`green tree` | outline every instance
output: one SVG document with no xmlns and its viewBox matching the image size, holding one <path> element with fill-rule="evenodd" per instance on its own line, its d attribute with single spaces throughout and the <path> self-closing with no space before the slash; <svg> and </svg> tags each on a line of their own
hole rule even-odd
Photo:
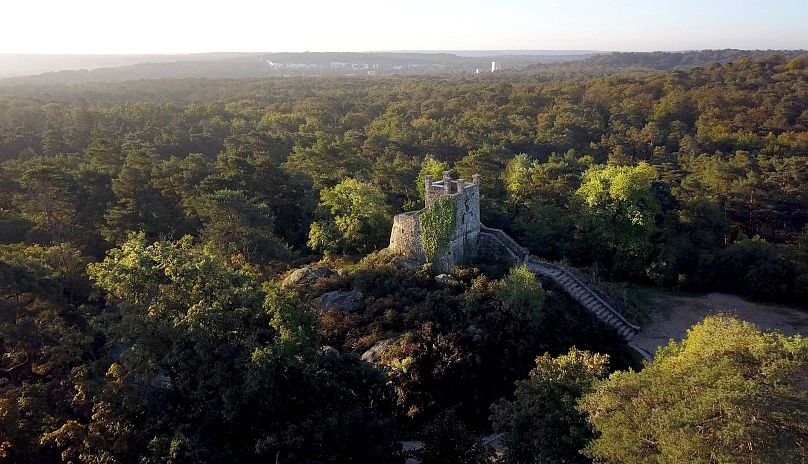
<svg viewBox="0 0 808 464">
<path fill-rule="evenodd" d="M 495 431 L 503 433 L 503 439 L 506 446 L 506 462 L 521 463 L 584 463 L 588 461 L 580 452 L 594 436 L 585 416 L 576 406 L 583 395 L 592 391 L 596 380 L 604 378 L 608 372 L 608 356 L 579 350 L 573 347 L 568 353 L 555 358 L 546 353 L 536 358 L 536 366 L 530 372 L 528 379 L 517 381 L 515 395 L 512 401 L 503 400 L 492 406 L 491 420 Z"/>
<path fill-rule="evenodd" d="M 84 152 L 87 160 L 99 170 L 112 176 L 116 175 L 122 166 L 124 161 L 124 157 L 121 148 L 114 137 L 100 126 L 92 130 L 91 139 Z"/>
<path fill-rule="evenodd" d="M 353 252 L 365 254 L 382 247 L 389 236 L 392 221 L 389 209 L 385 202 L 385 195 L 370 184 L 354 179 L 346 179 L 332 188 L 326 188 L 321 191 L 320 211 L 324 218 L 312 224 L 309 235 L 309 247 L 329 253 L 340 253 Z"/>
<path fill-rule="evenodd" d="M 423 448 L 416 452 L 417 459 L 424 464 L 482 464 L 489 463 L 492 451 L 480 443 L 480 439 L 468 431 L 464 424 L 458 418 L 456 413 L 452 409 L 439 413 L 437 417 L 425 427 L 423 439 Z"/>
<path fill-rule="evenodd" d="M 351 175 L 359 175 L 369 172 L 369 160 L 360 153 L 355 152 L 353 147 L 344 147 L 341 140 L 333 140 L 333 136 L 327 136 L 321 132 L 318 139 L 313 145 L 296 145 L 284 166 L 291 171 L 307 175 L 311 178 L 315 186 L 321 188 L 334 184 Z"/>
<path fill-rule="evenodd" d="M 232 259 L 239 256 L 251 262 L 264 262 L 275 259 L 284 259 L 291 256 L 291 250 L 283 241 L 274 234 L 274 218 L 267 205 L 248 198 L 242 191 L 218 190 L 199 199 L 196 210 L 203 222 L 202 237 L 218 253 L 227 259 Z"/>
<path fill-rule="evenodd" d="M 515 318 L 534 324 L 539 323 L 542 319 L 545 296 L 542 286 L 535 275 L 525 265 L 510 268 L 508 275 L 503 279 L 500 295 L 505 311 Z"/>
<path fill-rule="evenodd" d="M 596 260 L 607 265 L 618 275 L 640 275 L 652 250 L 650 239 L 655 229 L 655 216 L 660 209 L 659 201 L 654 194 L 653 185 L 657 177 L 656 169 L 645 163 L 640 163 L 637 167 L 625 166 L 594 166 L 586 171 L 581 185 L 576 192 L 576 197 L 579 201 L 578 208 L 578 229 L 583 242 L 582 253 L 593 256 Z"/>
<path fill-rule="evenodd" d="M 412 181 L 413 177 L 418 177 L 420 166 L 416 157 L 409 157 L 399 153 L 390 152 L 379 157 L 373 165 L 371 176 L 372 183 L 387 194 L 390 203 L 395 211 L 418 209 L 424 204 L 416 204 L 418 198 L 423 199 L 424 178 L 421 179 L 421 185 L 413 186 Z"/>
<path fill-rule="evenodd" d="M 87 302 L 92 287 L 84 271 L 86 260 L 77 249 L 65 244 L 47 247 L 15 244 L 0 246 L 0 369 L 0 459 L 12 462 L 58 462 L 60 454 L 41 441 L 41 436 L 63 423 L 86 417 L 89 390 L 99 387 L 93 379 L 99 366 L 95 361 L 105 356 L 100 341 L 104 337 L 93 322 L 96 312 Z M 121 455 L 111 452 L 108 457 Z"/>
<path fill-rule="evenodd" d="M 47 234 L 52 242 L 57 243 L 67 240 L 72 234 L 76 226 L 77 212 L 77 200 L 79 187 L 73 174 L 64 166 L 63 159 L 48 158 L 44 160 L 37 160 L 29 163 L 22 173 L 19 180 L 22 192 L 16 199 L 17 205 L 26 218 L 37 224 L 39 228 Z"/>
<path fill-rule="evenodd" d="M 753 325 L 722 314 L 709 317 L 689 330 L 687 338 L 680 343 L 672 342 L 658 351 L 653 361 L 640 371 L 616 372 L 582 400 L 581 407 L 588 415 L 599 436 L 587 447 L 586 454 L 599 461 L 622 463 L 801 463 L 808 459 L 808 393 L 804 387 L 808 378 L 808 340 L 800 336 L 786 337 L 781 334 L 761 332 Z"/>
<path fill-rule="evenodd" d="M 434 182 L 442 179 L 443 173 L 450 170 L 448 162 L 442 161 L 438 161 L 435 157 L 430 154 L 427 154 L 421 163 L 421 167 L 416 180 L 416 188 L 422 201 L 425 200 L 425 179 L 427 175 L 432 176 Z"/>
<path fill-rule="evenodd" d="M 234 266 L 220 259 L 210 248 L 196 246 L 189 235 L 176 242 L 147 242 L 144 233 L 132 235 L 121 247 L 111 250 L 104 261 L 89 266 L 90 277 L 107 293 L 109 305 L 120 308 L 120 317 L 113 318 L 108 329 L 110 343 L 124 350 L 110 369 L 114 377 L 126 380 L 152 412 L 141 430 L 149 445 L 135 452 L 160 461 L 170 458 L 182 461 L 203 462 L 274 460 L 285 462 L 375 462 L 390 459 L 391 443 L 385 415 L 385 392 L 380 374 L 350 357 L 320 355 L 315 319 L 298 298 L 271 284 L 261 284 L 251 266 Z M 51 442 L 78 457 L 88 432 L 69 427 L 55 430 Z M 100 430 L 104 441 L 113 440 L 115 430 Z M 360 436 L 367 438 L 373 445 L 367 446 Z"/>
<path fill-rule="evenodd" d="M 118 176 L 112 180 L 112 188 L 117 200 L 105 213 L 106 224 L 103 230 L 104 237 L 111 242 L 122 242 L 130 232 L 144 231 L 152 238 L 169 235 L 184 228 L 183 217 L 180 206 L 177 202 L 173 201 L 154 185 L 158 163 L 156 153 L 146 150 L 139 150 L 128 153 L 125 163 Z"/>
<path fill-rule="evenodd" d="M 502 174 L 511 156 L 503 146 L 497 146 L 486 145 L 471 152 L 456 163 L 455 167 L 459 175 L 470 181 L 475 174 L 481 175 L 481 200 L 484 213 L 491 213 L 502 208 L 501 203 L 507 199 L 507 193 L 502 178 Z"/>
</svg>

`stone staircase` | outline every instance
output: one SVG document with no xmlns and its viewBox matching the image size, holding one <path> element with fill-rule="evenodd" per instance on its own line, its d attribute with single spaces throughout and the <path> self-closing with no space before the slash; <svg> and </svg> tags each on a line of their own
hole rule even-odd
<svg viewBox="0 0 808 464">
<path fill-rule="evenodd" d="M 639 327 L 631 323 L 610 304 L 603 299 L 598 293 L 565 268 L 561 266 L 534 258 L 528 258 L 524 264 L 534 273 L 551 279 L 586 309 L 604 323 L 614 328 L 626 341 L 630 341 L 639 331 Z"/>
<path fill-rule="evenodd" d="M 483 225 L 480 230 L 481 237 L 487 237 L 501 245 L 501 252 L 505 253 L 504 258 L 513 265 L 525 265 L 534 273 L 548 278 L 552 280 L 587 310 L 604 323 L 612 327 L 628 342 L 639 332 L 640 328 L 630 322 L 614 307 L 600 296 L 597 291 L 563 266 L 536 258 L 530 256 L 528 250 L 521 246 L 506 233 L 499 229 L 490 228 Z M 636 350 L 647 359 L 651 359 L 650 354 L 630 342 L 629 346 Z"/>
</svg>

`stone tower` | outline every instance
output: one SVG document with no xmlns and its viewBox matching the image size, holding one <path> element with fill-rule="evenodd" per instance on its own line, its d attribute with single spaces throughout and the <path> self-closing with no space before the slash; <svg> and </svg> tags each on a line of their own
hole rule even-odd
<svg viewBox="0 0 808 464">
<path fill-rule="evenodd" d="M 431 176 L 427 176 L 425 182 L 425 209 L 398 214 L 394 218 L 389 248 L 395 254 L 423 263 L 427 260 L 421 237 L 420 215 L 441 197 L 450 198 L 455 204 L 455 228 L 449 243 L 434 259 L 434 268 L 440 272 L 449 272 L 456 264 L 466 264 L 474 261 L 477 257 L 478 243 L 481 228 L 480 217 L 480 176 L 475 174 L 470 184 L 463 179 L 452 180 L 448 172 L 444 172 L 441 180 L 434 182 Z"/>
</svg>

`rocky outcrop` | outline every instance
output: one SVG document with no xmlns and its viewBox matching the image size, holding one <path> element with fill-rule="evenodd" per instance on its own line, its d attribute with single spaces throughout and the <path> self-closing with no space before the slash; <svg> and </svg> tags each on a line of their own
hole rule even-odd
<svg viewBox="0 0 808 464">
<path fill-rule="evenodd" d="M 422 263 L 416 260 L 412 259 L 408 259 L 399 257 L 394 259 L 393 263 L 403 269 L 409 270 L 413 270 L 418 269 L 422 266 Z"/>
<path fill-rule="evenodd" d="M 361 359 L 366 362 L 373 364 L 377 364 L 380 362 L 383 355 L 388 349 L 396 344 L 401 338 L 389 338 L 378 342 L 362 354 Z"/>
<path fill-rule="evenodd" d="M 335 348 L 331 346 L 325 345 L 321 346 L 319 352 L 321 357 L 326 359 L 333 360 L 337 360 L 342 357 L 341 353 Z"/>
<path fill-rule="evenodd" d="M 458 280 L 453 277 L 452 275 L 443 273 L 445 274 L 439 274 L 434 277 L 435 281 L 440 284 L 446 286 L 458 284 Z"/>
<path fill-rule="evenodd" d="M 286 287 L 309 284 L 317 280 L 317 279 L 330 276 L 334 274 L 332 270 L 328 268 L 319 266 L 308 266 L 301 268 L 294 271 L 282 281 L 282 285 Z"/>
<path fill-rule="evenodd" d="M 334 291 L 325 293 L 313 301 L 316 308 L 322 311 L 331 310 L 337 310 L 349 313 L 358 310 L 364 299 L 364 293 L 354 290 L 349 291 Z"/>
</svg>

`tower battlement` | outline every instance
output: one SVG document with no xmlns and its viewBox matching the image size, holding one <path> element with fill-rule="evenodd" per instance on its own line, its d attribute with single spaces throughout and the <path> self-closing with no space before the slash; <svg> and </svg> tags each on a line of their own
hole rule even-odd
<svg viewBox="0 0 808 464">
<path fill-rule="evenodd" d="M 472 176 L 472 183 L 468 183 L 465 179 L 459 178 L 456 180 L 452 180 L 448 171 L 444 171 L 442 180 L 435 182 L 430 174 L 425 177 L 425 207 L 429 207 L 434 201 L 443 196 L 463 195 L 474 194 L 479 195 L 480 176 L 476 174 Z"/>
</svg>

